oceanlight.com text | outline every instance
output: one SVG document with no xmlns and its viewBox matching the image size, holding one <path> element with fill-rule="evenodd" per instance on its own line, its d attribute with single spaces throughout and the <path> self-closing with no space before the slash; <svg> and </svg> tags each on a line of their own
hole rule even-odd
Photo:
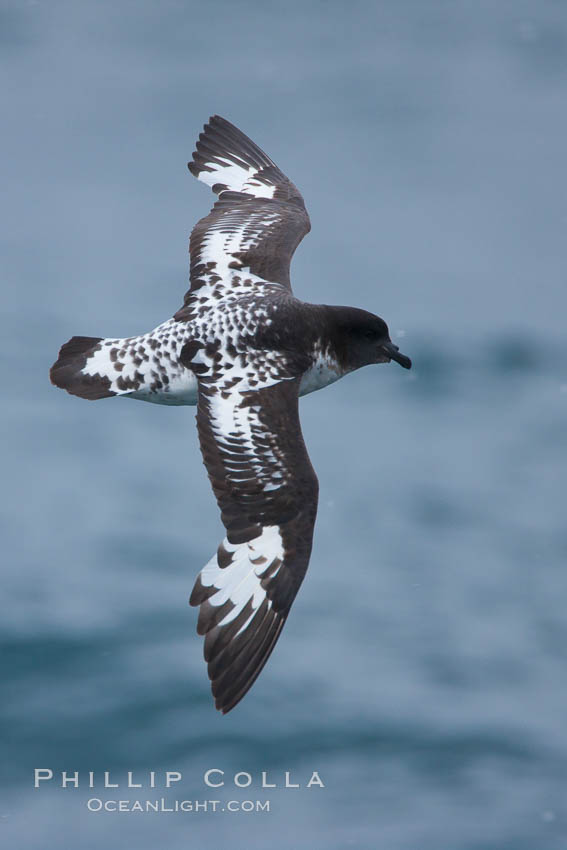
<svg viewBox="0 0 567 850">
<path fill-rule="evenodd" d="M 85 805 L 90 812 L 97 812 L 147 813 L 145 812 L 164 813 L 237 812 L 270 812 L 270 800 L 245 800 L 241 801 L 231 800 L 227 801 L 213 800 L 165 800 L 165 798 L 140 800 L 103 800 L 99 798 L 90 798 Z"/>
</svg>

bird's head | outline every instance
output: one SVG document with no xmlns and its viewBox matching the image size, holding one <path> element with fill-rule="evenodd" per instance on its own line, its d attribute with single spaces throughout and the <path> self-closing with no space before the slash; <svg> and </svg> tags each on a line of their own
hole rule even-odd
<svg viewBox="0 0 567 850">
<path fill-rule="evenodd" d="M 336 314 L 337 321 L 336 325 L 335 346 L 346 372 L 351 371 L 366 365 L 387 362 L 394 360 L 404 368 L 411 369 L 411 359 L 400 353 L 398 346 L 392 343 L 386 323 L 379 317 L 366 311 L 354 308 L 342 308 Z"/>
</svg>

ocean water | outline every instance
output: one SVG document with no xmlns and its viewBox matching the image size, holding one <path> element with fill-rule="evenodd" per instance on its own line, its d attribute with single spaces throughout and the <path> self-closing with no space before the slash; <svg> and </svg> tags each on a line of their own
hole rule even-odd
<svg viewBox="0 0 567 850">
<path fill-rule="evenodd" d="M 0 820 L 4 846 L 16 850 L 131 848 L 275 850 L 564 850 L 567 846 L 567 529 L 565 513 L 567 435 L 566 260 L 567 7 L 560 2 L 287 2 L 53 2 L 2 3 L 3 127 L 3 446 L 2 793 Z M 357 305 L 381 314 L 415 368 L 408 373 L 393 364 L 367 368 L 300 402 L 304 436 L 322 488 L 312 563 L 277 648 L 254 688 L 236 710 L 223 718 L 213 710 L 194 610 L 186 604 L 196 573 L 215 550 L 223 531 L 198 451 L 193 412 L 113 399 L 91 404 L 52 389 L 46 375 L 60 344 L 73 334 L 130 335 L 151 328 L 176 310 L 188 283 L 187 239 L 192 225 L 210 207 L 211 197 L 185 170 L 196 136 L 213 111 L 233 121 L 265 148 L 303 192 L 314 224 L 292 266 L 295 293 L 307 301 Z M 218 810 L 149 813 L 88 811 L 88 800 L 162 800 L 168 808 L 176 800 L 219 800 Z M 203 776 L 208 769 L 224 770 L 224 787 L 207 788 Z M 79 788 L 61 788 L 61 771 L 79 772 Z M 53 770 L 54 779 L 34 789 L 34 768 Z M 242 811 L 242 801 L 270 803 L 270 811 Z M 164 789 L 164 771 L 181 772 L 182 780 Z M 238 772 L 252 776 L 249 788 L 233 785 Z M 305 787 L 316 770 L 324 786 Z M 119 788 L 102 788 L 104 770 Z M 141 789 L 126 788 L 128 770 Z"/>
</svg>

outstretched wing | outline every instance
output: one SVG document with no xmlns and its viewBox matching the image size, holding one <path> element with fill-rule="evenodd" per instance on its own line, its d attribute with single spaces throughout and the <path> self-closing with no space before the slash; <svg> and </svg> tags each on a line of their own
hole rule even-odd
<svg viewBox="0 0 567 850">
<path fill-rule="evenodd" d="M 229 291 L 239 295 L 266 284 L 277 284 L 291 292 L 289 269 L 292 256 L 300 241 L 310 231 L 310 222 L 301 194 L 265 153 L 231 123 L 218 116 L 213 116 L 205 126 L 188 167 L 193 175 L 211 187 L 219 197 L 209 215 L 199 221 L 193 230 L 190 241 L 191 287 L 185 297 L 184 306 L 189 303 L 193 294 L 199 289 L 199 301 L 215 290 L 214 299 L 221 297 Z"/>
<path fill-rule="evenodd" d="M 286 378 L 256 391 L 248 389 L 245 381 L 233 387 L 199 381 L 197 421 L 202 454 L 227 533 L 216 554 L 199 574 L 190 599 L 191 604 L 200 607 L 197 631 L 205 637 L 204 653 L 216 706 L 225 714 L 238 703 L 256 680 L 274 647 L 308 566 L 317 507 L 318 483 L 304 444 L 299 421 L 298 406 L 299 378 Z"/>
</svg>

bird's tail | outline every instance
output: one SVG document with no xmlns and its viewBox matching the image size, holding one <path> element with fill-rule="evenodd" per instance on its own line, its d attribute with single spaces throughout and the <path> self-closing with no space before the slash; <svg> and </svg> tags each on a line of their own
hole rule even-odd
<svg viewBox="0 0 567 850">
<path fill-rule="evenodd" d="M 111 378 L 110 369 L 111 363 L 109 354 L 104 352 L 106 340 L 102 338 L 79 336 L 74 336 L 61 347 L 57 360 L 50 370 L 50 380 L 56 386 L 66 390 L 71 394 L 90 400 L 95 400 L 112 396 L 119 394 L 116 387 L 112 388 L 115 378 Z"/>
<path fill-rule="evenodd" d="M 180 359 L 182 350 L 189 332 L 188 326 L 170 319 L 148 333 L 133 337 L 118 339 L 74 336 L 61 347 L 58 358 L 50 371 L 51 382 L 71 394 L 90 400 L 94 400 L 114 396 L 129 396 L 143 400 L 163 404 L 196 404 L 197 383 L 193 373 L 184 366 Z"/>
</svg>

